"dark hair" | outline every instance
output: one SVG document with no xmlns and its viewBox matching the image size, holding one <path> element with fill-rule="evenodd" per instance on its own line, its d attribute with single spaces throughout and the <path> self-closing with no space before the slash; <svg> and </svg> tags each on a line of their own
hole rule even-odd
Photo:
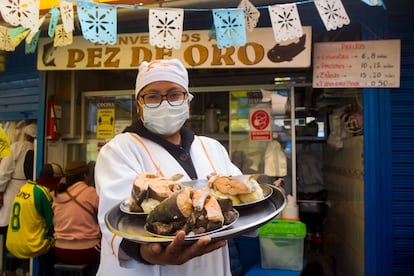
<svg viewBox="0 0 414 276">
<path fill-rule="evenodd" d="M 65 192 L 69 186 L 70 185 L 65 184 L 67 183 L 62 182 L 58 184 L 56 188 L 54 193 L 56 197 L 57 193 L 58 194 Z"/>
<path fill-rule="evenodd" d="M 25 133 L 24 134 L 25 140 L 30 142 L 33 143 L 34 143 L 34 141 L 36 138 L 29 135 Z"/>
<path fill-rule="evenodd" d="M 88 175 L 88 172 L 84 172 L 84 173 L 67 176 L 65 177 L 66 181 L 65 183 L 61 183 L 57 186 L 55 194 L 56 194 L 56 191 L 58 194 L 64 192 L 71 186 L 76 183 L 80 181 L 85 181 L 85 175 Z"/>
<path fill-rule="evenodd" d="M 85 175 L 88 175 L 88 172 L 83 172 L 85 173 L 79 174 L 68 176 L 66 176 L 66 183 L 69 187 L 70 186 L 77 182 L 81 181 L 85 181 Z"/>
</svg>

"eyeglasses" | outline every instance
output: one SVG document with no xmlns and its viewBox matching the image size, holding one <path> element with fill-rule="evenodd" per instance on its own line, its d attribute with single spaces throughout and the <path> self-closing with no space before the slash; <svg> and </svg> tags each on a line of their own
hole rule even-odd
<svg viewBox="0 0 414 276">
<path fill-rule="evenodd" d="M 166 99 L 168 103 L 172 106 L 179 106 L 183 104 L 188 97 L 188 93 L 185 91 L 173 91 L 164 95 L 157 93 L 149 93 L 142 95 L 138 96 L 143 99 L 144 105 L 149 108 L 155 108 L 159 107 L 164 99 Z"/>
</svg>

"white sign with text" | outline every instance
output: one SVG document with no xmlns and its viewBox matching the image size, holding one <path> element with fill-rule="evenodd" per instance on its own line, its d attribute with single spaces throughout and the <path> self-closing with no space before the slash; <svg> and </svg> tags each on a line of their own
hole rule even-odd
<svg viewBox="0 0 414 276">
<path fill-rule="evenodd" d="M 367 88 L 371 87 L 380 88 L 398 88 L 400 85 L 400 40 L 379 40 L 377 41 L 359 41 L 345 42 L 323 43 L 315 43 L 314 47 L 313 74 L 313 88 L 348 88 L 355 87 Z"/>
</svg>

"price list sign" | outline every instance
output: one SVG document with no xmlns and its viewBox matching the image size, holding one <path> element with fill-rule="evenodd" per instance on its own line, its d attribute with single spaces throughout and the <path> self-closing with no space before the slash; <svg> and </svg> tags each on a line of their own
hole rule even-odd
<svg viewBox="0 0 414 276">
<path fill-rule="evenodd" d="M 314 47 L 314 55 L 313 88 L 356 88 L 354 87 L 368 88 L 372 87 L 379 88 L 398 88 L 400 85 L 400 40 L 379 40 L 377 41 L 361 41 L 345 42 L 323 43 L 316 43 Z"/>
</svg>

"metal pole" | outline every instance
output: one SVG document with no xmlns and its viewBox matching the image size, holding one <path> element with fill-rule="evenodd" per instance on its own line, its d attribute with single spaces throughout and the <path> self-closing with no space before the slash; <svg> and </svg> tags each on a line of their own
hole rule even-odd
<svg viewBox="0 0 414 276">
<path fill-rule="evenodd" d="M 292 159 L 292 195 L 296 203 L 296 184 L 297 186 L 296 179 L 296 143 L 295 122 L 295 87 L 291 85 L 290 91 L 290 95 L 291 125 L 291 138 L 292 156 L 291 161 Z"/>
</svg>

